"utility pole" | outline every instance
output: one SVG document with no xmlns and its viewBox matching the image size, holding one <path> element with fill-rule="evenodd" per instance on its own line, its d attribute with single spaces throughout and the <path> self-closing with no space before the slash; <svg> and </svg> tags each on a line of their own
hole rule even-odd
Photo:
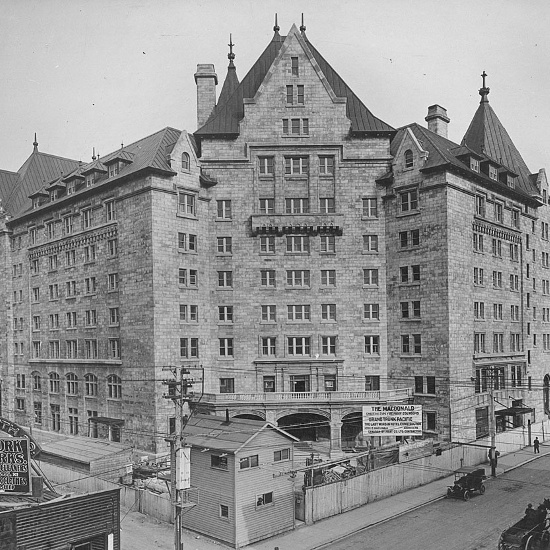
<svg viewBox="0 0 550 550">
<path fill-rule="evenodd" d="M 174 432 L 170 439 L 171 453 L 171 500 L 174 507 L 174 550 L 183 550 L 183 544 L 181 540 L 182 524 L 182 509 L 194 505 L 188 498 L 187 491 L 190 487 L 190 453 L 191 447 L 185 443 L 184 430 L 191 413 L 189 403 L 194 396 L 193 392 L 188 391 L 193 385 L 195 381 L 188 377 L 190 370 L 184 367 L 163 367 L 163 370 L 172 371 L 173 379 L 163 381 L 168 387 L 168 393 L 163 396 L 173 401 L 175 406 L 175 421 Z"/>
<path fill-rule="evenodd" d="M 496 425 L 495 421 L 494 398 L 495 376 L 495 367 L 492 366 L 488 369 L 490 374 L 489 379 L 489 398 L 488 417 L 490 441 L 491 448 L 489 452 L 491 467 L 491 476 L 496 478 L 496 463 L 497 459 L 496 450 Z"/>
</svg>

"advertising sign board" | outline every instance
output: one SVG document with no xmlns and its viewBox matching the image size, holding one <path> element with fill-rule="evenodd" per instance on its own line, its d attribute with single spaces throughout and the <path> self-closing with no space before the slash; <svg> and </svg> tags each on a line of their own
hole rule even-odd
<svg viewBox="0 0 550 550">
<path fill-rule="evenodd" d="M 0 494 L 32 494 L 31 477 L 30 450 L 29 440 L 25 438 L 0 438 Z"/>
<path fill-rule="evenodd" d="M 363 408 L 363 436 L 422 436 L 422 405 L 365 405 Z"/>
</svg>

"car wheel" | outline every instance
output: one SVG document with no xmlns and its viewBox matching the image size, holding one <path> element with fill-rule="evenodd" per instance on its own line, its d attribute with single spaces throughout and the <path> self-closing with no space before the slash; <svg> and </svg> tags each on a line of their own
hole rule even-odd
<svg viewBox="0 0 550 550">
<path fill-rule="evenodd" d="M 486 487 L 482 484 L 480 487 L 479 491 L 482 496 L 485 493 Z"/>
<path fill-rule="evenodd" d="M 469 491 L 467 490 L 466 490 L 463 495 L 464 500 L 467 501 L 470 499 L 470 495 L 471 496 Z"/>
</svg>

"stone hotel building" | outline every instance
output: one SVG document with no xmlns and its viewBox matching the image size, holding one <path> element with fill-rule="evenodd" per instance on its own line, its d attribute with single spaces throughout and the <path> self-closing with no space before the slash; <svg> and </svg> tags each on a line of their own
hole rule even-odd
<svg viewBox="0 0 550 550">
<path fill-rule="evenodd" d="M 550 290 L 548 187 L 544 170 L 531 173 L 489 103 L 484 75 L 479 106 L 460 145 L 447 139 L 447 110 L 436 104 L 428 108 L 427 128 L 415 123 L 396 129 L 374 116 L 306 37 L 304 25 L 281 37 L 277 25 L 272 39 L 244 78 L 239 82 L 231 48 L 227 73 L 219 95 L 214 65 L 198 64 L 196 75 L 198 129 L 192 134 L 169 127 L 85 164 L 40 152 L 36 140 L 32 154 L 17 172 L 0 171 L 0 281 L 0 353 L 2 414 L 19 423 L 64 433 L 119 440 L 152 452 L 165 451 L 164 437 L 173 427 L 174 407 L 165 395 L 166 366 L 187 367 L 194 379 L 192 405 L 203 412 L 269 420 L 303 439 L 326 439 L 333 452 L 355 444 L 363 404 L 422 403 L 424 436 L 440 440 L 469 441 L 487 434 L 489 395 L 494 394 L 498 430 L 506 430 L 549 414 Z"/>
</svg>

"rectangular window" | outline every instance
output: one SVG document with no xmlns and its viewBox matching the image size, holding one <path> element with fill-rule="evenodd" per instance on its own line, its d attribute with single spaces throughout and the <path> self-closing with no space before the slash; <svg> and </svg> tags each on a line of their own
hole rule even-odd
<svg viewBox="0 0 550 550">
<path fill-rule="evenodd" d="M 474 333 L 474 353 L 484 353 L 486 352 L 485 343 L 485 333 Z"/>
<path fill-rule="evenodd" d="M 113 201 L 109 201 L 105 203 L 106 222 L 116 221 L 116 213 L 115 202 Z"/>
<path fill-rule="evenodd" d="M 213 455 L 211 455 L 211 467 L 213 468 L 226 470 L 228 469 L 228 465 L 227 456 Z"/>
<path fill-rule="evenodd" d="M 218 306 L 218 321 L 224 323 L 232 323 L 233 321 L 233 306 Z M 196 307 L 198 306 L 193 306 Z"/>
<path fill-rule="evenodd" d="M 335 246 L 335 236 L 331 235 L 322 235 L 320 238 L 320 253 L 336 253 Z"/>
<path fill-rule="evenodd" d="M 285 175 L 303 175 L 308 174 L 309 159 L 306 155 L 302 157 L 285 157 Z"/>
<path fill-rule="evenodd" d="M 292 76 L 299 76 L 299 70 L 298 57 L 291 57 L 291 72 Z"/>
<path fill-rule="evenodd" d="M 362 198 L 362 216 L 366 218 L 378 218 L 377 198 Z"/>
<path fill-rule="evenodd" d="M 304 85 L 297 85 L 297 103 L 300 104 L 304 104 L 304 95 L 305 97 L 304 90 Z"/>
<path fill-rule="evenodd" d="M 305 198 L 286 198 L 285 201 L 285 213 L 290 214 L 296 214 L 309 213 L 309 199 Z"/>
<path fill-rule="evenodd" d="M 368 335 L 364 337 L 364 353 L 371 355 L 379 355 L 379 335 Z"/>
<path fill-rule="evenodd" d="M 286 282 L 287 286 L 296 287 L 310 287 L 310 270 L 287 270 L 286 275 Z"/>
<path fill-rule="evenodd" d="M 239 462 L 241 470 L 256 467 L 260 466 L 259 465 L 259 455 L 253 455 L 251 456 L 242 458 L 241 457 Z"/>
<path fill-rule="evenodd" d="M 310 309 L 310 305 L 287 305 L 288 321 L 310 321 L 311 319 Z"/>
<path fill-rule="evenodd" d="M 227 288 L 232 287 L 233 285 L 233 276 L 232 271 L 218 271 L 218 287 Z"/>
<path fill-rule="evenodd" d="M 217 237 L 217 250 L 218 254 L 232 254 L 232 238 L 230 237 Z"/>
<path fill-rule="evenodd" d="M 118 273 L 110 273 L 112 274 L 108 274 L 108 290 L 109 292 L 118 290 L 119 286 L 119 282 Z"/>
<path fill-rule="evenodd" d="M 309 236 L 287 236 L 286 243 L 286 249 L 287 253 L 309 253 L 310 249 L 309 244 Z"/>
<path fill-rule="evenodd" d="M 365 391 L 380 391 L 380 376 L 378 375 L 366 375 L 365 378 Z"/>
<path fill-rule="evenodd" d="M 276 305 L 262 305 L 261 308 L 261 318 L 262 322 L 276 322 Z"/>
<path fill-rule="evenodd" d="M 287 85 L 286 88 L 286 103 L 289 104 L 293 104 L 294 102 L 294 87 L 291 85 Z"/>
<path fill-rule="evenodd" d="M 274 157 L 259 157 L 259 161 L 260 173 L 261 176 L 274 176 Z"/>
<path fill-rule="evenodd" d="M 196 215 L 196 198 L 194 194 L 191 194 L 180 192 L 178 196 L 178 212 L 182 214 L 194 216 Z"/>
<path fill-rule="evenodd" d="M 335 165 L 333 156 L 319 156 L 319 174 L 323 176 L 330 176 L 334 175 L 334 167 Z"/>
<path fill-rule="evenodd" d="M 500 222 L 498 223 L 503 223 L 503 204 L 499 202 L 495 201 L 494 204 L 494 215 L 495 221 Z"/>
<path fill-rule="evenodd" d="M 378 269 L 363 269 L 363 285 L 374 286 L 378 286 L 379 280 Z"/>
<path fill-rule="evenodd" d="M 475 211 L 476 215 L 481 217 L 485 217 L 486 212 L 485 207 L 485 197 L 481 195 L 476 195 L 475 200 Z"/>
<path fill-rule="evenodd" d="M 49 241 L 50 240 L 55 239 L 56 235 L 56 227 L 55 222 L 49 222 L 45 224 L 46 228 L 46 235 Z"/>
<path fill-rule="evenodd" d="M 109 310 L 109 325 L 111 326 L 115 326 L 119 325 L 119 308 L 117 307 L 110 307 Z"/>
<path fill-rule="evenodd" d="M 95 262 L 96 258 L 96 246 L 97 245 L 94 244 L 84 247 L 84 259 L 85 263 L 88 263 Z"/>
<path fill-rule="evenodd" d="M 219 379 L 220 387 L 220 394 L 222 394 L 235 393 L 234 380 L 234 378 L 221 378 Z"/>
<path fill-rule="evenodd" d="M 510 351 L 513 352 L 521 352 L 521 334 L 519 333 L 510 333 Z"/>
<path fill-rule="evenodd" d="M 277 450 L 279 451 L 274 451 L 274 462 L 282 461 L 291 459 L 290 458 L 290 448 L 285 448 L 287 449 Z"/>
<path fill-rule="evenodd" d="M 483 235 L 478 233 L 474 233 L 473 236 L 473 245 L 474 251 L 483 253 L 484 249 L 484 244 Z"/>
<path fill-rule="evenodd" d="M 66 357 L 69 359 L 75 359 L 78 357 L 77 352 L 78 354 L 77 345 L 77 340 L 67 340 L 66 343 Z"/>
<path fill-rule="evenodd" d="M 520 276 L 511 274 L 510 277 L 510 290 L 513 291 L 519 291 L 519 277 Z"/>
<path fill-rule="evenodd" d="M 273 492 L 267 492 L 269 493 L 265 493 L 258 495 L 256 495 L 256 507 L 264 506 L 273 504 Z"/>
<path fill-rule="evenodd" d="M 67 328 L 70 329 L 76 328 L 77 324 L 77 314 L 76 310 L 71 312 L 67 312 L 66 314 Z"/>
<path fill-rule="evenodd" d="M 363 319 L 368 320 L 374 320 L 379 321 L 379 304 L 375 303 L 365 303 L 363 309 Z"/>
<path fill-rule="evenodd" d="M 493 238 L 492 241 L 492 250 L 493 256 L 500 257 L 502 257 L 502 241 L 499 239 Z"/>
<path fill-rule="evenodd" d="M 504 351 L 504 346 L 503 341 L 504 337 L 503 333 L 494 333 L 493 336 L 493 353 L 503 353 Z"/>
<path fill-rule="evenodd" d="M 336 355 L 336 336 L 321 336 L 321 351 L 323 355 Z M 336 380 L 334 376 L 334 384 L 333 389 L 326 390 L 327 382 L 327 376 L 325 376 L 325 391 L 335 391 L 336 387 Z"/>
<path fill-rule="evenodd" d="M 493 287 L 496 288 L 502 288 L 502 272 L 498 271 L 493 271 Z"/>
<path fill-rule="evenodd" d="M 511 217 L 512 227 L 519 229 L 520 227 L 520 214 L 519 210 L 513 209 L 511 212 Z"/>
<path fill-rule="evenodd" d="M 493 303 L 493 316 L 494 320 L 499 320 L 499 321 L 503 320 L 503 304 L 499 303 L 495 303 L 494 305 Z"/>
<path fill-rule="evenodd" d="M 273 393 L 276 391 L 275 380 L 275 376 L 264 376 L 263 379 L 263 389 L 264 393 Z"/>
<path fill-rule="evenodd" d="M 120 359 L 121 357 L 121 353 L 120 340 L 118 339 L 109 339 L 109 349 L 110 359 Z"/>
<path fill-rule="evenodd" d="M 261 337 L 262 356 L 276 356 L 276 337 Z"/>
<path fill-rule="evenodd" d="M 219 357 L 233 357 L 233 338 L 219 338 Z"/>
<path fill-rule="evenodd" d="M 484 272 L 483 268 L 474 267 L 474 274 L 473 281 L 475 285 L 483 286 L 484 284 Z"/>
<path fill-rule="evenodd" d="M 82 227 L 83 229 L 87 229 L 92 227 L 92 210 L 90 209 L 86 209 L 81 211 Z"/>
<path fill-rule="evenodd" d="M 271 288 L 275 287 L 276 282 L 275 281 L 275 270 L 262 270 L 260 271 L 261 279 L 261 286 L 264 287 L 271 287 Z"/>
<path fill-rule="evenodd" d="M 336 271 L 334 270 L 321 270 L 321 286 L 328 286 L 332 287 L 336 286 Z"/>
<path fill-rule="evenodd" d="M 484 302 L 474 302 L 474 318 L 477 319 L 484 319 L 485 315 Z M 498 304 L 494 304 L 495 307 Z"/>
<path fill-rule="evenodd" d="M 418 189 L 413 189 L 408 191 L 400 193 L 400 212 L 406 212 L 413 211 L 418 209 Z"/>
<path fill-rule="evenodd" d="M 51 404 L 50 406 L 51 416 L 51 423 L 52 431 L 60 432 L 60 405 L 55 404 Z"/>
<path fill-rule="evenodd" d="M 288 337 L 287 339 L 288 351 L 289 356 L 309 356 L 311 352 L 310 337 Z"/>
<path fill-rule="evenodd" d="M 228 519 L 229 517 L 229 507 L 226 505 L 220 504 L 219 513 L 219 517 L 224 519 Z M 227 466 L 226 468 L 223 469 L 227 469 Z"/>
<path fill-rule="evenodd" d="M 185 358 L 195 358 L 199 357 L 198 342 L 198 338 L 180 338 L 180 357 Z"/>
<path fill-rule="evenodd" d="M 321 307 L 322 320 L 325 321 L 336 321 L 336 304 L 322 304 Z"/>
<path fill-rule="evenodd" d="M 96 277 L 90 277 L 85 279 L 86 294 L 95 294 L 97 289 L 96 281 Z"/>
<path fill-rule="evenodd" d="M 97 340 L 93 339 L 95 340 L 85 340 L 85 351 L 86 359 L 97 359 L 98 357 L 98 344 Z"/>
<path fill-rule="evenodd" d="M 39 260 L 37 257 L 36 259 L 32 259 L 30 265 L 30 270 L 32 275 L 37 275 L 40 271 L 40 267 Z"/>
<path fill-rule="evenodd" d="M 232 213 L 231 200 L 217 200 L 217 215 L 218 219 L 232 219 Z"/>
<path fill-rule="evenodd" d="M 399 232 L 399 239 L 401 248 L 406 248 L 419 246 L 419 239 L 420 231 L 417 229 L 415 230 Z"/>
<path fill-rule="evenodd" d="M 366 252 L 378 252 L 378 235 L 363 235 L 363 251 Z"/>
<path fill-rule="evenodd" d="M 49 344 L 49 357 L 50 359 L 55 358 L 59 358 L 60 356 L 60 342 L 56 340 L 57 341 L 50 341 Z"/>
<path fill-rule="evenodd" d="M 93 310 L 86 310 L 85 313 L 85 322 L 86 326 L 96 326 L 97 324 L 97 312 L 94 308 Z M 76 318 L 75 321 L 76 323 Z"/>
<path fill-rule="evenodd" d="M 265 254 L 271 254 L 275 253 L 275 236 L 260 236 L 260 253 Z"/>
<path fill-rule="evenodd" d="M 259 200 L 260 204 L 259 203 L 260 209 L 260 214 L 273 214 L 274 212 L 274 199 L 270 198 L 264 198 Z"/>
<path fill-rule="evenodd" d="M 42 403 L 40 402 L 34 402 L 34 423 L 40 425 L 42 424 Z"/>
<path fill-rule="evenodd" d="M 426 412 L 426 422 L 425 427 L 426 431 L 436 431 L 436 412 Z"/>
<path fill-rule="evenodd" d="M 320 198 L 319 201 L 319 212 L 323 214 L 328 214 L 335 213 L 335 199 L 333 198 Z"/>
<path fill-rule="evenodd" d="M 66 282 L 66 296 L 67 298 L 71 298 L 76 296 L 76 281 L 72 280 L 74 281 L 70 281 Z"/>
</svg>

